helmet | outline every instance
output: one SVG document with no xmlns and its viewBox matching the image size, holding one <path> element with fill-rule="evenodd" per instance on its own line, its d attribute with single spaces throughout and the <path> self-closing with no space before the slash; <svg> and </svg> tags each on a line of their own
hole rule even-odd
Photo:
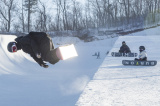
<svg viewBox="0 0 160 106">
<path fill-rule="evenodd" d="M 122 45 L 125 45 L 126 44 L 124 40 L 122 43 Z"/>
<path fill-rule="evenodd" d="M 17 49 L 16 42 L 11 42 L 7 44 L 9 45 L 7 47 L 8 51 L 12 53 L 17 52 Z"/>
<path fill-rule="evenodd" d="M 139 49 L 140 50 L 145 50 L 145 47 L 144 46 L 140 46 Z"/>
<path fill-rule="evenodd" d="M 146 49 L 145 48 L 144 46 L 140 46 L 139 49 L 140 52 Z"/>
<path fill-rule="evenodd" d="M 124 43 L 125 43 L 125 41 L 121 42 Z"/>
</svg>

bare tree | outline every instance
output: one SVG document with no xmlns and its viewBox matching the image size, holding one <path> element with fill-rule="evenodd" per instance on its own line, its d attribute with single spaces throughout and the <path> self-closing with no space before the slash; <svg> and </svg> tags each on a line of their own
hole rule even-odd
<svg viewBox="0 0 160 106">
<path fill-rule="evenodd" d="M 158 11 L 160 14 L 160 0 L 158 0 L 157 5 L 158 5 L 157 9 L 158 7 Z"/>
<path fill-rule="evenodd" d="M 84 21 L 85 19 L 84 26 L 84 27 L 88 29 L 90 27 L 92 27 L 92 18 L 91 14 L 92 16 L 91 9 L 91 2 L 90 4 L 89 0 L 87 0 L 85 6 L 85 17 Z"/>
<path fill-rule="evenodd" d="M 72 6 L 71 5 L 71 1 L 69 0 L 54 0 L 54 4 L 56 5 L 56 24 L 57 30 L 68 30 L 72 27 L 69 26 L 71 26 L 69 22 L 69 18 L 71 14 L 71 10 Z"/>
<path fill-rule="evenodd" d="M 25 32 L 27 28 L 26 27 L 27 25 L 25 23 L 25 17 L 27 17 L 27 14 L 26 16 L 24 12 L 26 11 L 24 11 L 23 0 L 22 1 L 20 5 L 17 5 L 16 10 L 16 14 L 18 21 L 17 23 L 13 23 L 15 24 L 13 25 L 15 30 L 18 31 Z M 16 27 L 15 28 L 15 26 L 16 26 Z M 16 28 L 17 27 L 19 28 Z"/>
<path fill-rule="evenodd" d="M 55 0 L 53 1 L 56 6 L 56 16 L 55 20 L 56 24 L 56 30 L 60 30 L 61 28 L 61 0 Z"/>
<path fill-rule="evenodd" d="M 61 7 L 62 14 L 63 28 L 64 30 L 68 30 L 68 17 L 67 12 L 69 11 L 66 11 L 70 8 L 69 7 L 68 3 L 69 5 L 68 0 L 60 0 L 62 1 L 60 5 Z"/>
<path fill-rule="evenodd" d="M 21 11 L 22 9 L 21 17 L 22 27 L 24 33 L 25 31 L 25 23 L 24 14 L 23 1 L 23 0 L 22 1 L 22 7 Z"/>
<path fill-rule="evenodd" d="M 46 32 L 47 30 L 47 18 L 46 9 L 46 5 L 39 0 L 40 6 L 40 8 L 39 6 L 37 13 L 38 11 L 38 16 L 35 27 L 36 27 L 37 30 Z"/>
<path fill-rule="evenodd" d="M 72 6 L 73 4 L 72 11 L 72 18 L 70 18 L 70 23 L 72 23 L 72 30 L 76 30 L 81 28 L 83 26 L 82 22 L 83 24 L 82 17 L 82 8 L 80 7 L 82 7 L 79 2 L 78 2 L 74 0 L 72 0 Z"/>
<path fill-rule="evenodd" d="M 25 3 L 24 6 L 25 7 L 27 12 L 28 12 L 28 32 L 30 32 L 30 25 L 31 17 L 31 13 L 34 13 L 36 11 L 37 7 L 37 0 L 24 0 Z"/>
<path fill-rule="evenodd" d="M 11 28 L 11 22 L 13 17 L 11 16 L 13 15 L 12 12 L 13 12 L 15 7 L 14 0 L 0 0 L 0 12 L 1 18 L 4 22 L 2 23 L 4 24 L 6 28 L 5 28 L 7 32 L 9 32 Z"/>
<path fill-rule="evenodd" d="M 130 11 L 130 0 L 121 0 L 120 3 L 121 4 L 124 6 L 125 16 L 127 20 L 127 24 L 129 24 Z"/>
</svg>

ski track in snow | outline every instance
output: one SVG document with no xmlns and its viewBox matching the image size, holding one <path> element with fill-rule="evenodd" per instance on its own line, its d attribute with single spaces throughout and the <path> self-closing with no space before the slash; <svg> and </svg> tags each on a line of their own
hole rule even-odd
<svg viewBox="0 0 160 106">
<path fill-rule="evenodd" d="M 141 45 L 145 46 L 148 56 L 148 60 L 157 60 L 157 65 L 155 66 L 123 66 L 122 64 L 122 60 L 132 60 L 136 57 L 111 57 L 111 54 L 108 54 L 108 55 L 103 62 L 91 81 L 89 82 L 87 86 L 84 90 L 76 104 L 76 105 L 81 106 L 160 106 L 160 86 L 159 88 L 160 80 L 160 51 L 159 47 L 160 41 L 160 36 L 124 36 L 119 38 L 111 50 L 111 52 L 118 51 L 122 41 L 126 41 L 127 44 L 130 48 L 132 52 L 136 52 L 139 53 L 138 49 Z"/>
</svg>

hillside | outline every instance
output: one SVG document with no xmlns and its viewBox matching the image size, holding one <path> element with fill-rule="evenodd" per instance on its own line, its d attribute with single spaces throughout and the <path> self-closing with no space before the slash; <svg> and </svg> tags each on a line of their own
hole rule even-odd
<svg viewBox="0 0 160 106">
<path fill-rule="evenodd" d="M 8 42 L 12 41 L 17 37 L 13 35 L 0 35 L 0 96 L 0 106 L 74 106 L 75 104 L 79 106 L 93 106 L 91 105 L 100 106 L 115 106 L 142 105 L 149 106 L 152 104 L 155 106 L 160 106 L 159 96 L 160 92 L 159 86 L 160 80 L 159 78 L 160 72 L 159 68 L 160 66 L 159 60 L 160 61 L 159 51 L 160 36 L 154 36 L 160 33 L 159 27 L 156 28 L 150 29 L 140 32 L 132 34 L 126 36 L 122 36 L 113 38 L 112 37 L 108 38 L 105 36 L 100 36 L 101 40 L 97 40 L 90 42 L 84 42 L 75 37 L 55 37 L 52 39 L 55 47 L 59 47 L 59 46 L 73 43 L 74 44 L 78 54 L 78 57 L 73 58 L 63 61 L 61 61 L 54 65 L 47 63 L 49 66 L 49 68 L 45 69 L 41 67 L 27 54 L 22 51 L 18 51 L 17 53 L 9 53 L 7 50 L 7 46 Z M 110 53 L 106 55 L 107 52 L 118 51 L 122 41 L 126 41 L 132 52 L 139 52 L 137 48 L 141 45 L 145 45 L 149 60 L 157 60 L 158 64 L 154 67 L 135 67 L 131 66 L 127 67 L 123 66 L 121 62 L 123 58 L 117 58 L 111 57 Z M 101 54 L 99 59 L 95 56 L 91 56 L 98 52 Z M 135 59 L 133 58 L 124 58 L 126 59 Z"/>
<path fill-rule="evenodd" d="M 110 53 L 108 55 L 103 62 L 96 73 L 95 74 L 93 78 L 88 84 L 81 95 L 76 105 L 81 106 L 138 106 L 159 106 L 160 104 L 160 90 L 159 86 L 160 80 L 159 75 L 160 77 L 160 57 L 159 53 L 160 53 L 159 47 L 160 41 L 160 36 L 127 36 L 123 37 L 119 37 L 112 49 L 111 52 L 118 51 L 122 41 L 126 41 L 127 45 L 130 47 L 132 52 L 139 52 L 138 49 L 141 45 L 145 46 L 148 56 L 148 60 L 157 60 L 158 64 L 155 66 L 123 66 L 122 64 L 122 60 L 132 60 L 135 58 L 131 57 L 112 57 Z"/>
</svg>

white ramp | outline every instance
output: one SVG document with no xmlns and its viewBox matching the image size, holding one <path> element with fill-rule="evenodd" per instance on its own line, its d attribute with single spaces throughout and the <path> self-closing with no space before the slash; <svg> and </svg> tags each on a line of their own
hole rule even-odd
<svg viewBox="0 0 160 106">
<path fill-rule="evenodd" d="M 132 52 L 136 52 L 139 53 L 138 48 L 142 45 L 146 47 L 146 49 L 148 56 L 148 60 L 157 60 L 157 63 L 158 62 L 156 66 L 123 66 L 122 64 L 122 60 L 125 59 L 132 60 L 135 58 L 131 57 L 111 57 L 110 53 L 108 56 L 107 56 L 97 72 L 94 76 L 93 80 L 90 82 L 84 90 L 76 104 L 76 105 L 81 106 L 160 106 L 160 52 L 160 36 L 125 36 L 123 37 L 119 37 L 119 38 L 116 42 L 111 52 L 120 50 L 119 49 L 122 41 L 126 41 L 127 44 L 130 48 Z"/>
</svg>

